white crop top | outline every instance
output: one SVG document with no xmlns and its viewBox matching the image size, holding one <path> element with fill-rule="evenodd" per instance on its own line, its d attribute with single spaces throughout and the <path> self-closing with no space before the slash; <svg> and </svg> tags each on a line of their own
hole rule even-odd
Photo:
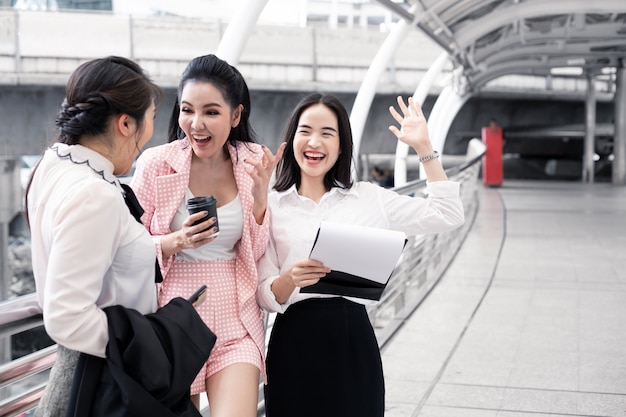
<svg viewBox="0 0 626 417">
<path fill-rule="evenodd" d="M 236 257 L 235 247 L 236 243 L 240 240 L 243 232 L 243 211 L 241 202 L 239 194 L 231 201 L 222 206 L 217 208 L 219 228 L 219 235 L 212 242 L 195 249 L 184 249 L 177 254 L 177 260 L 190 262 L 199 261 L 230 260 Z M 170 225 L 172 231 L 181 229 L 183 223 L 189 216 L 186 206 L 187 199 L 194 197 L 190 190 L 187 188 L 185 198 L 181 203 Z"/>
</svg>

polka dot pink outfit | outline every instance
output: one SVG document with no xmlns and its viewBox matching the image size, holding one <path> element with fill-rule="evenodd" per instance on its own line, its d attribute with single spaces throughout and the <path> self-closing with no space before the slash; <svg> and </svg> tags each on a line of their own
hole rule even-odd
<svg viewBox="0 0 626 417">
<path fill-rule="evenodd" d="M 161 287 L 159 294 L 159 305 L 164 305 L 176 296 L 186 296 L 191 294 L 203 284 L 207 285 L 207 298 L 197 309 L 206 324 L 217 336 L 217 341 L 211 352 L 209 359 L 196 378 L 191 387 L 191 394 L 196 394 L 205 391 L 205 379 L 232 364 L 237 363 L 249 363 L 263 370 L 261 354 L 240 319 L 237 305 L 237 291 L 235 273 L 235 259 L 225 261 L 199 262 L 175 262 L 169 270 L 167 278 Z"/>
<path fill-rule="evenodd" d="M 266 376 L 264 363 L 265 341 L 264 316 L 255 300 L 258 281 L 256 262 L 264 253 L 268 242 L 269 226 L 267 216 L 262 225 L 257 224 L 252 213 L 253 202 L 252 193 L 253 181 L 244 169 L 244 160 L 260 159 L 263 154 L 260 144 L 238 144 L 237 148 L 229 146 L 230 155 L 243 212 L 243 226 L 242 237 L 236 245 L 236 259 L 226 261 L 196 262 L 176 261 L 176 255 L 163 260 L 160 244 L 162 235 L 171 234 L 170 225 L 188 187 L 192 150 L 187 138 L 146 149 L 139 158 L 131 185 L 145 211 L 142 220 L 154 239 L 164 280 L 160 287 L 159 300 L 162 305 L 174 297 L 188 297 L 202 284 L 207 285 L 207 299 L 199 308 L 199 314 L 217 336 L 217 341 L 207 362 L 192 385 L 192 393 L 205 392 L 204 379 L 231 364 L 238 363 L 249 363 L 258 367 L 264 380 Z"/>
</svg>

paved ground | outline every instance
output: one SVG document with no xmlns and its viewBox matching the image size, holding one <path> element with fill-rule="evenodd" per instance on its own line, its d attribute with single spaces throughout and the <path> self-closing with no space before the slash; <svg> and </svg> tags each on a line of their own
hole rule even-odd
<svg viewBox="0 0 626 417">
<path fill-rule="evenodd" d="M 443 278 L 383 351 L 387 390 L 387 417 L 495 417 L 626 416 L 626 188 L 604 183 L 586 185 L 582 183 L 506 181 L 501 188 L 480 188 L 481 203 L 475 223 L 460 251 Z"/>
</svg>

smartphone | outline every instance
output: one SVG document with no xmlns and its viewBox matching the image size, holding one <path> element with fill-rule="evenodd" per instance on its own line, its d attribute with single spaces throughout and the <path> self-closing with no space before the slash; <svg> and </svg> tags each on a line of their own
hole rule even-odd
<svg viewBox="0 0 626 417">
<path fill-rule="evenodd" d="M 188 299 L 189 302 L 193 304 L 194 303 L 195 303 L 202 294 L 206 291 L 207 287 L 206 285 L 202 285 L 199 289 L 194 292 Z"/>
</svg>

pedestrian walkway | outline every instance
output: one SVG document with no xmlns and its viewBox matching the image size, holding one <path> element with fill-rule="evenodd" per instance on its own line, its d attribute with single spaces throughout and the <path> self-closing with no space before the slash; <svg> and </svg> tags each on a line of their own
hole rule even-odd
<svg viewBox="0 0 626 417">
<path fill-rule="evenodd" d="M 480 188 L 480 206 L 475 222 L 459 252 L 439 283 L 400 329 L 382 352 L 386 381 L 387 417 L 495 417 L 626 416 L 626 188 L 604 183 L 590 184 L 537 181 L 506 181 L 500 188 Z"/>
</svg>

